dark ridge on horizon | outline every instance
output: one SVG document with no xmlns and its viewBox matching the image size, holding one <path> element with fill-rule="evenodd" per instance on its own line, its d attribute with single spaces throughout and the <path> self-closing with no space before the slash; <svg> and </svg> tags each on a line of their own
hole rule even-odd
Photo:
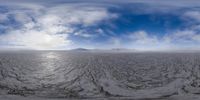
<svg viewBox="0 0 200 100">
<path fill-rule="evenodd" d="M 74 48 L 76 49 L 71 49 L 68 51 L 88 51 L 93 49 L 80 48 Z"/>
</svg>

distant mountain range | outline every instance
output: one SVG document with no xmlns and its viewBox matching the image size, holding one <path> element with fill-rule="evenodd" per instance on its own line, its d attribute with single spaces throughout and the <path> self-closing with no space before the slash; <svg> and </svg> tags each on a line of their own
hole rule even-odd
<svg viewBox="0 0 200 100">
<path fill-rule="evenodd" d="M 137 51 L 135 49 L 131 49 L 123 48 L 114 48 L 110 50 L 115 51 Z"/>
<path fill-rule="evenodd" d="M 93 49 L 91 49 L 79 48 L 75 48 L 77 49 L 72 49 L 69 51 L 89 51 Z"/>
<path fill-rule="evenodd" d="M 92 49 L 80 48 L 77 48 L 69 50 L 72 51 L 103 51 L 107 52 L 105 51 L 110 52 L 133 52 L 137 50 L 133 49 L 129 49 L 123 48 L 119 48 L 105 49 Z"/>
</svg>

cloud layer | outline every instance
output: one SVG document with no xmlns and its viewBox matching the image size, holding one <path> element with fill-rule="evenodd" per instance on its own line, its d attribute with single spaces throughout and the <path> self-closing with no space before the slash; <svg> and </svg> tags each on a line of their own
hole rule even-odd
<svg viewBox="0 0 200 100">
<path fill-rule="evenodd" d="M 0 48 L 9 48 L 32 49 L 44 50 L 55 49 L 67 49 L 79 47 L 104 49 L 109 48 L 126 48 L 142 50 L 164 50 L 175 49 L 173 50 L 182 49 L 200 49 L 198 46 L 200 43 L 200 9 L 197 7 L 200 2 L 196 1 L 189 2 L 184 0 L 179 3 L 173 2 L 172 0 L 168 1 L 145 0 L 115 1 L 89 1 L 85 2 L 77 0 L 78 3 L 73 3 L 76 1 L 68 1 L 68 2 L 60 0 L 56 1 L 42 2 L 37 0 L 35 1 L 30 0 L 26 1 L 25 0 L 20 3 L 13 3 L 8 0 L 8 1 L 0 5 Z"/>
<path fill-rule="evenodd" d="M 89 6 L 66 5 L 57 6 L 53 7 L 45 7 L 40 5 L 40 8 L 38 8 L 38 5 L 35 5 L 31 7 L 21 6 L 15 6 L 14 9 L 8 7 L 8 11 L 5 13 L 1 13 L 0 16 L 0 21 L 2 22 L 9 23 L 9 21 L 12 21 L 12 24 L 18 24 L 17 28 L 12 27 L 12 25 L 8 26 L 9 28 L 7 29 L 5 34 L 0 35 L 0 42 L 9 45 L 13 46 L 13 45 L 24 48 L 39 49 L 54 49 L 65 48 L 73 42 L 68 38 L 70 34 L 74 34 L 77 29 L 76 25 L 81 25 L 85 27 L 94 25 L 98 23 L 99 21 L 106 20 L 110 18 L 114 17 L 114 15 L 108 13 L 106 9 L 104 8 Z M 88 36 L 80 31 L 78 32 L 80 33 L 75 35 L 86 36 Z"/>
</svg>

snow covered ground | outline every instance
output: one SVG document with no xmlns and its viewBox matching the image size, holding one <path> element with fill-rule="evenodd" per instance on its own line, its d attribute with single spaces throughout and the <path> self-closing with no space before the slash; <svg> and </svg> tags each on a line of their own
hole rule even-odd
<svg viewBox="0 0 200 100">
<path fill-rule="evenodd" d="M 119 53 L 93 52 L 80 52 L 48 51 L 27 51 L 25 52 L 0 52 L 0 100 L 48 100 L 46 99 L 55 100 L 69 99 L 71 100 L 82 99 L 113 100 L 117 99 L 156 100 L 200 100 L 200 53 L 126 53 L 121 52 Z"/>
</svg>

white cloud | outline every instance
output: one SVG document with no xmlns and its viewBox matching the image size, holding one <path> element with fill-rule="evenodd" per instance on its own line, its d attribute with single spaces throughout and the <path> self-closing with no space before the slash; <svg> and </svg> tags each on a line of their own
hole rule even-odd
<svg viewBox="0 0 200 100">
<path fill-rule="evenodd" d="M 200 43 L 200 33 L 199 35 L 196 31 L 192 30 L 184 30 L 182 31 L 178 31 L 172 34 L 167 37 L 171 42 L 179 43 L 183 44 L 184 43 Z"/>
<path fill-rule="evenodd" d="M 139 50 L 163 50 L 169 47 L 170 45 L 166 43 L 166 41 L 161 39 L 156 36 L 151 35 L 144 31 L 139 31 L 132 33 L 129 35 L 128 36 L 129 40 L 130 40 L 127 46 L 129 47 L 127 48 L 133 48 Z"/>
<path fill-rule="evenodd" d="M 158 42 L 158 40 L 156 36 L 150 36 L 144 31 L 137 31 L 139 32 L 135 32 L 129 36 L 133 41 L 134 39 L 134 43 L 139 44 L 145 45 L 148 44 L 149 45 L 150 44 L 154 45 L 152 44 L 157 44 Z"/>
<path fill-rule="evenodd" d="M 110 45 L 111 43 L 112 47 L 116 48 L 120 48 L 121 46 L 121 40 L 119 38 L 113 37 L 110 39 Z"/>
<path fill-rule="evenodd" d="M 128 34 L 127 36 L 127 34 L 123 36 L 119 37 L 111 37 L 109 40 L 108 45 L 109 49 L 110 47 L 121 48 L 126 48 L 140 50 L 165 50 L 165 49 L 170 47 L 171 45 L 166 42 L 166 40 L 162 39 L 161 39 L 155 35 L 156 36 L 151 35 L 145 31 L 141 30 L 142 31 L 138 31 Z"/>
<path fill-rule="evenodd" d="M 144 31 L 140 31 L 136 32 L 133 33 L 128 36 L 130 40 L 128 44 L 128 47 L 134 48 L 140 50 L 179 50 L 183 49 L 188 50 L 200 49 L 197 44 L 199 44 L 200 42 L 200 34 L 193 30 L 180 30 L 173 33 L 167 34 L 169 35 L 161 36 L 161 37 L 149 35 L 148 33 Z"/>
<path fill-rule="evenodd" d="M 197 21 L 200 21 L 200 12 L 198 11 L 189 11 L 185 13 L 184 16 L 184 17 L 188 17 Z"/>
<path fill-rule="evenodd" d="M 95 34 L 89 34 L 81 30 L 82 31 L 75 32 L 74 35 L 77 36 L 83 37 L 86 38 L 90 38 L 96 36 Z"/>
<path fill-rule="evenodd" d="M 55 35 L 54 33 L 54 35 L 46 33 L 42 31 L 28 30 L 16 30 L 18 31 L 13 31 L 8 34 L 4 35 L 3 34 L 0 38 L 0 40 L 5 42 L 5 41 L 11 44 L 18 45 L 20 46 L 20 48 L 37 49 L 50 49 L 58 47 L 64 45 L 68 44 L 70 41 L 65 39 L 66 36 L 61 35 L 57 34 Z M 9 38 L 9 42 L 8 40 Z"/>
<path fill-rule="evenodd" d="M 92 25 L 94 25 L 99 22 L 116 16 L 111 14 L 104 8 L 88 6 L 65 5 L 62 5 L 54 7 L 43 7 L 39 6 L 40 9 L 36 9 L 37 5 L 35 6 L 27 7 L 25 6 L 15 7 L 15 10 L 11 10 L 5 14 L 7 16 L 0 17 L 2 21 L 9 20 L 8 16 L 12 15 L 16 21 L 22 25 L 21 27 L 17 29 L 13 29 L 9 30 L 6 34 L 0 35 L 0 41 L 6 44 L 12 44 L 11 48 L 12 47 L 17 47 L 17 46 L 30 49 L 55 49 L 61 47 L 65 47 L 66 49 L 69 44 L 74 41 L 69 39 L 69 35 L 71 34 L 75 34 L 74 31 L 77 28 L 72 25 L 79 24 L 80 24 L 86 27 Z M 81 31 L 77 34 L 84 37 L 91 37 L 91 34 L 81 33 L 83 31 Z"/>
<path fill-rule="evenodd" d="M 96 24 L 96 22 L 97 22 L 108 19 L 115 17 L 117 16 L 114 14 L 110 14 L 106 9 L 101 7 L 97 7 L 85 5 L 86 6 L 80 5 L 60 5 L 62 6 L 53 7 L 49 9 L 48 13 L 53 14 L 55 14 L 63 18 L 63 20 L 65 23 L 74 24 L 78 24 L 76 23 L 80 24 L 81 23 L 86 26 L 89 25 Z"/>
<path fill-rule="evenodd" d="M 2 22 L 8 20 L 7 15 L 1 14 L 0 15 L 0 22 Z"/>
<path fill-rule="evenodd" d="M 161 51 L 170 50 L 177 50 L 186 49 L 197 48 L 195 44 L 193 43 L 200 43 L 200 34 L 199 36 L 196 32 L 189 30 L 181 30 L 183 31 L 178 31 L 173 33 L 169 33 L 168 35 L 161 36 L 159 37 L 155 35 L 151 35 L 148 33 L 144 31 L 138 31 L 131 34 L 127 36 L 129 39 L 128 43 L 127 48 L 133 48 L 139 50 L 153 50 L 153 51 L 157 50 Z M 189 45 L 187 44 L 190 43 Z"/>
</svg>

